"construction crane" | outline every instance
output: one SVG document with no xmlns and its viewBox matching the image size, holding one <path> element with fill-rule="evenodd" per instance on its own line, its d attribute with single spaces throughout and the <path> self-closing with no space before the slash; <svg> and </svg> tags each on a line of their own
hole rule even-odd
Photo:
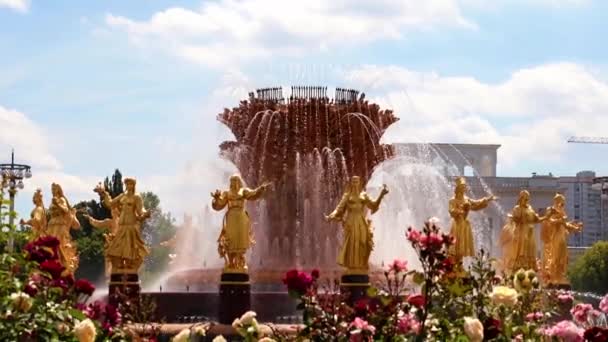
<svg viewBox="0 0 608 342">
<path fill-rule="evenodd" d="M 568 143 L 577 143 L 596 144 L 608 144 L 608 137 L 579 137 L 573 136 L 568 139 Z"/>
</svg>

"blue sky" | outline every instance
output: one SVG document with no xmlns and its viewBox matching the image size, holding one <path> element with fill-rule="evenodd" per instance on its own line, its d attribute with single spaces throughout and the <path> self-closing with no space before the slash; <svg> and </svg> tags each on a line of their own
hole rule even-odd
<svg viewBox="0 0 608 342">
<path fill-rule="evenodd" d="M 209 190 L 224 184 L 223 174 L 233 169 L 216 158 L 218 143 L 231 136 L 214 118 L 225 106 L 233 106 L 254 87 L 310 83 L 354 87 L 368 93 L 368 97 L 395 111 L 403 119 L 386 133 L 386 141 L 500 143 L 498 173 L 503 176 L 528 176 L 533 172 L 572 175 L 583 169 L 608 175 L 608 145 L 568 145 L 565 141 L 569 135 L 608 136 L 608 48 L 604 38 L 608 32 L 608 2 L 597 0 L 436 0 L 423 2 L 415 0 L 306 1 L 289 3 L 269 0 L 177 1 L 47 1 L 0 0 L 0 152 L 7 160 L 12 146 L 18 158 L 36 167 L 29 188 L 40 186 L 48 192 L 52 180 L 62 183 L 73 200 L 91 198 L 93 185 L 116 167 L 140 179 L 141 189 L 159 191 L 166 207 L 174 211 L 202 207 Z M 29 208 L 29 191 L 20 198 L 19 207 Z"/>
</svg>

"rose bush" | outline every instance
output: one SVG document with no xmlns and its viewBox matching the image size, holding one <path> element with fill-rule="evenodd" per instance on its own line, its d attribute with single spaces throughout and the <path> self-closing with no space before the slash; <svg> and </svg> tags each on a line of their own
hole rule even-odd
<svg viewBox="0 0 608 342">
<path fill-rule="evenodd" d="M 384 341 L 607 341 L 606 313 L 608 309 L 608 295 L 601 300 L 598 309 L 589 304 L 576 302 L 573 294 L 567 291 L 544 289 L 534 270 L 520 270 L 511 277 L 501 277 L 492 266 L 494 261 L 482 250 L 467 269 L 453 261 L 448 252 L 453 240 L 451 236 L 442 233 L 435 220 L 429 220 L 420 231 L 409 227 L 405 236 L 416 252 L 421 265 L 421 270 L 408 270 L 405 261 L 396 260 L 390 264 L 384 272 L 385 280 L 369 289 L 366 297 L 348 306 L 346 296 L 340 293 L 335 284 L 320 286 L 317 282 L 318 274 L 314 277 L 298 270 L 293 270 L 286 274 L 284 281 L 290 293 L 301 300 L 300 309 L 304 310 L 304 326 L 293 340 Z M 571 320 L 560 320 L 559 312 L 571 307 Z M 275 341 L 292 339 L 276 335 Z"/>
<path fill-rule="evenodd" d="M 117 309 L 100 303 L 85 304 L 96 288 L 86 279 L 75 280 L 71 275 L 65 274 L 65 268 L 59 263 L 58 252 L 59 240 L 53 237 L 47 236 L 25 244 L 27 237 L 24 232 L 14 231 L 13 235 L 18 242 L 14 252 L 3 251 L 0 255 L 0 341 L 78 341 L 82 342 L 124 340 L 128 338 L 120 328 L 121 316 Z M 8 214 L 0 193 L 0 224 L 4 228 L 9 226 L 4 222 Z M 6 237 L 1 235 L 0 246 Z"/>
</svg>

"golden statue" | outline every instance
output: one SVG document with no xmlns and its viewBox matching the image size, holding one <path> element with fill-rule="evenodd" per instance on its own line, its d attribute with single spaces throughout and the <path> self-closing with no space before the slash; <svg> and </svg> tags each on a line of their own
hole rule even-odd
<svg viewBox="0 0 608 342">
<path fill-rule="evenodd" d="M 137 273 L 143 262 L 145 257 L 149 253 L 141 236 L 141 226 L 145 219 L 150 218 L 151 212 L 145 210 L 142 198 L 139 193 L 136 193 L 136 180 L 133 178 L 125 178 L 124 183 L 126 191 L 114 198 L 110 198 L 109 194 L 100 183 L 94 191 L 101 193 L 103 204 L 111 210 L 119 210 L 118 222 L 115 235 L 108 243 L 106 251 L 106 257 L 110 259 L 112 273 Z"/>
<path fill-rule="evenodd" d="M 32 237 L 31 235 L 31 240 L 35 240 L 42 236 L 46 235 L 47 225 L 47 213 L 45 207 L 44 209 L 42 190 L 37 188 L 33 196 L 33 203 L 35 206 L 30 215 L 30 219 L 26 221 L 26 220 L 21 219 L 20 224 L 23 225 L 27 225 L 31 227 Z"/>
<path fill-rule="evenodd" d="M 229 190 L 225 191 L 216 190 L 212 195 L 212 207 L 216 212 L 228 207 L 224 217 L 222 230 L 218 239 L 218 252 L 225 261 L 224 272 L 233 272 L 238 273 L 247 271 L 245 255 L 251 244 L 254 244 L 253 235 L 250 219 L 245 207 L 246 201 L 252 201 L 261 197 L 270 185 L 269 183 L 265 183 L 253 190 L 248 188 L 243 187 L 243 183 L 241 177 L 237 175 L 230 176 L 230 185 Z"/>
<path fill-rule="evenodd" d="M 541 230 L 541 238 L 543 242 L 543 249 L 542 264 L 545 281 L 548 284 L 558 285 L 561 284 L 569 284 L 566 275 L 568 264 L 568 256 L 567 241 L 569 233 L 574 232 L 580 232 L 584 226 L 581 222 L 569 221 L 565 209 L 565 197 L 561 194 L 555 194 L 553 206 L 549 207 L 545 215 L 547 219 L 543 223 Z"/>
<path fill-rule="evenodd" d="M 336 208 L 330 215 L 326 216 L 326 220 L 341 222 L 343 226 L 344 234 L 343 244 L 339 253 L 337 263 L 341 266 L 347 269 L 347 273 L 352 274 L 367 274 L 369 266 L 369 258 L 374 246 L 373 237 L 373 232 L 371 226 L 371 221 L 366 218 L 367 209 L 371 210 L 372 214 L 377 211 L 384 196 L 389 192 L 385 184 L 382 189 L 378 197 L 373 201 L 363 189 L 361 178 L 357 176 L 353 176 L 350 181 L 345 192 Z"/>
<path fill-rule="evenodd" d="M 53 236 L 57 238 L 60 242 L 58 250 L 59 254 L 59 259 L 61 263 L 66 269 L 65 274 L 73 274 L 77 268 L 79 263 L 76 246 L 71 237 L 70 229 L 80 229 L 80 224 L 76 217 L 76 210 L 72 208 L 64 194 L 61 186 L 54 182 L 51 187 L 53 195 L 52 202 L 49 208 L 50 216 L 47 227 L 46 235 Z"/>
<path fill-rule="evenodd" d="M 540 222 L 544 221 L 546 217 L 540 217 L 535 211 L 529 203 L 530 193 L 525 190 L 521 190 L 519 196 L 517 203 L 508 217 L 507 223 L 501 233 L 501 244 L 503 256 L 503 268 L 508 272 L 513 273 L 520 269 L 528 270 L 532 269 L 537 271 L 536 254 L 535 225 Z"/>
<path fill-rule="evenodd" d="M 471 199 L 466 196 L 467 185 L 465 178 L 459 177 L 456 181 L 454 196 L 449 202 L 449 213 L 452 218 L 451 229 L 451 234 L 455 239 L 455 243 L 451 248 L 451 253 L 457 262 L 461 262 L 463 258 L 475 255 L 473 234 L 471 226 L 467 216 L 471 210 L 476 211 L 486 208 L 489 203 L 497 198 L 493 195 L 477 200 Z"/>
<path fill-rule="evenodd" d="M 111 264 L 112 265 L 110 257 L 107 254 L 108 249 L 111 242 L 116 235 L 119 225 L 120 211 L 119 206 L 114 206 L 110 208 L 111 214 L 111 218 L 106 219 L 102 220 L 98 220 L 91 217 L 86 213 L 82 216 L 88 220 L 91 225 L 92 226 L 99 229 L 105 229 L 104 237 L 105 241 L 104 246 L 105 262 L 105 276 L 110 277 L 112 268 Z M 102 186 L 97 186 L 94 191 L 99 193 L 99 195 L 103 197 Z"/>
</svg>

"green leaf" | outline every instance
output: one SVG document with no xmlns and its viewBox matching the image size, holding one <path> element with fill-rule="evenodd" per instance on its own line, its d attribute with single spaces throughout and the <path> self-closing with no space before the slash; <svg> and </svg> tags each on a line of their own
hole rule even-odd
<svg viewBox="0 0 608 342">
<path fill-rule="evenodd" d="M 454 340 L 454 342 L 468 342 L 470 341 L 468 337 L 465 335 L 461 334 L 457 336 Z"/>
<path fill-rule="evenodd" d="M 73 318 L 77 319 L 80 321 L 82 321 L 86 319 L 87 318 L 85 314 L 81 311 L 74 308 L 73 308 L 69 310 L 69 312 Z"/>
<path fill-rule="evenodd" d="M 425 277 L 424 279 L 424 274 L 420 272 L 415 272 L 413 278 L 413 282 L 418 285 L 421 285 L 423 282 L 424 284 Z"/>
<path fill-rule="evenodd" d="M 466 292 L 466 288 L 459 283 L 453 283 L 448 286 L 448 289 L 453 295 L 457 296 L 461 296 L 465 294 Z"/>
<path fill-rule="evenodd" d="M 372 298 L 377 296 L 378 294 L 378 289 L 375 287 L 369 287 L 366 292 L 368 297 L 372 297 Z"/>
</svg>

